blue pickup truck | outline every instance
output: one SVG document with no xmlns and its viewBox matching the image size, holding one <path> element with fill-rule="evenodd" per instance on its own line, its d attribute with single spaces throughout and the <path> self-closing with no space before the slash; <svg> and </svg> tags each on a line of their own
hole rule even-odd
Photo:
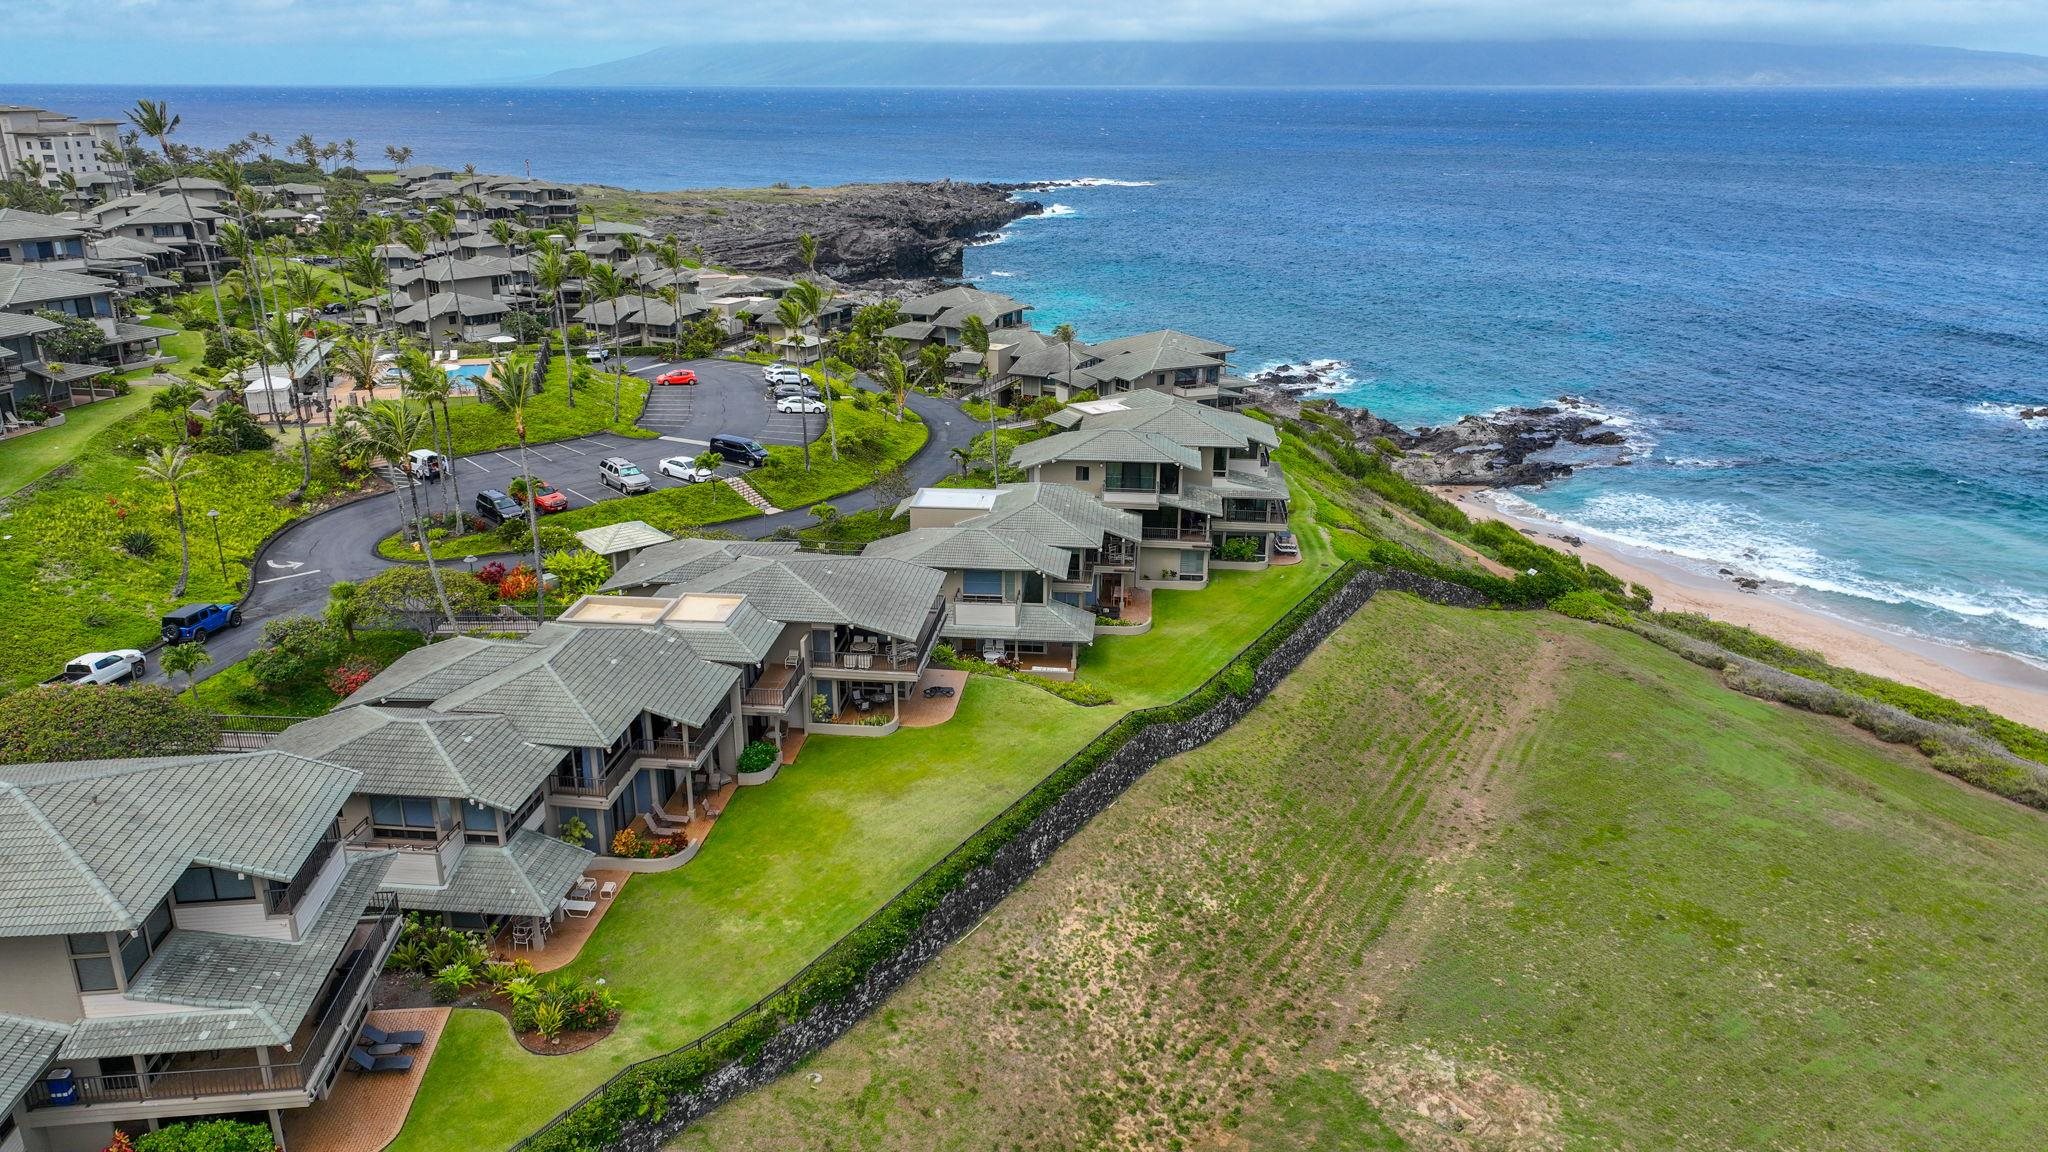
<svg viewBox="0 0 2048 1152">
<path fill-rule="evenodd" d="M 241 608 L 231 603 L 196 603 L 174 609 L 162 618 L 161 636 L 166 643 L 180 643 L 200 641 L 225 628 L 238 626 L 242 620 Z"/>
</svg>

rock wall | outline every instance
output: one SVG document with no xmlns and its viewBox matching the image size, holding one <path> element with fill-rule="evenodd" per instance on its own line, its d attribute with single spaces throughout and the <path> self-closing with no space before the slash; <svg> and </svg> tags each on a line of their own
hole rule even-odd
<svg viewBox="0 0 2048 1152">
<path fill-rule="evenodd" d="M 1379 590 L 1399 590 L 1454 607 L 1487 607 L 1487 599 L 1471 589 L 1399 570 L 1363 570 L 1330 597 L 1259 665 L 1248 695 L 1225 694 L 1211 707 L 1187 720 L 1150 726 L 1138 732 L 1056 802 L 941 901 L 895 954 L 873 968 L 854 995 L 816 1009 L 779 1031 L 752 1065 L 729 1065 L 712 1074 L 698 1091 L 673 1099 L 659 1120 L 636 1121 L 606 1148 L 619 1152 L 655 1152 L 680 1131 L 730 1099 L 775 1080 L 843 1035 L 981 920 L 1048 861 L 1052 854 L 1154 765 L 1207 744 L 1242 719 L 1319 645 Z"/>
</svg>

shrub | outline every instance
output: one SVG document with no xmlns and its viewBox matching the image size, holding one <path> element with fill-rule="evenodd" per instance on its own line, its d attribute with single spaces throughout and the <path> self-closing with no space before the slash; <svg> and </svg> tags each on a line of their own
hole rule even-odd
<svg viewBox="0 0 2048 1152">
<path fill-rule="evenodd" d="M 1582 589 L 1571 592 L 1552 600 L 1549 605 L 1552 610 L 1574 618 L 1602 623 L 1617 623 L 1625 613 L 1605 594 L 1588 589 Z"/>
<path fill-rule="evenodd" d="M 828 502 L 819 502 L 811 506 L 808 511 L 811 516 L 822 523 L 829 523 L 836 519 L 839 513 L 836 506 Z"/>
<path fill-rule="evenodd" d="M 594 839 L 594 833 L 580 816 L 573 815 L 559 824 L 558 836 L 561 840 L 574 846 L 581 847 Z"/>
<path fill-rule="evenodd" d="M 134 1142 L 135 1152 L 273 1152 L 277 1148 L 269 1125 L 224 1119 L 170 1123 L 155 1131 L 143 1133 Z"/>
<path fill-rule="evenodd" d="M 833 714 L 828 696 L 821 694 L 817 694 L 812 697 L 810 705 L 811 714 L 814 721 L 823 722 L 829 721 Z"/>
<path fill-rule="evenodd" d="M 546 559 L 545 570 L 558 578 L 558 591 L 567 596 L 578 596 L 594 592 L 612 575 L 610 562 L 600 555 L 587 549 L 579 548 L 555 552 Z"/>
<path fill-rule="evenodd" d="M 373 678 L 379 670 L 374 663 L 364 658 L 355 658 L 338 665 L 329 672 L 326 681 L 327 687 L 338 696 L 345 699 L 350 696 Z"/>
<path fill-rule="evenodd" d="M 565 1013 L 559 1005 L 545 1001 L 535 1006 L 532 1017 L 534 1030 L 543 1038 L 551 1042 L 557 1038 L 565 1026 Z"/>
<path fill-rule="evenodd" d="M 243 406 L 229 401 L 218 405 L 198 442 L 200 450 L 217 455 L 232 455 L 240 452 L 270 448 L 273 444 L 271 437 L 247 411 Z"/>
<path fill-rule="evenodd" d="M 319 675 L 339 652 L 342 637 L 326 620 L 312 616 L 294 616 L 274 619 L 265 623 L 260 646 L 246 659 L 252 681 L 262 688 L 275 691 L 308 681 Z"/>
<path fill-rule="evenodd" d="M 434 975 L 432 981 L 432 991 L 435 998 L 442 1002 L 450 1002 L 479 981 L 476 971 L 467 961 L 457 961 L 440 968 Z"/>
<path fill-rule="evenodd" d="M 359 584 L 354 599 L 359 620 L 366 624 L 380 624 L 411 629 L 430 639 L 442 616 L 431 575 L 423 565 L 401 564 L 385 570 Z M 461 569 L 441 568 L 440 576 L 451 607 L 457 614 L 480 614 L 490 612 L 496 604 L 492 588 Z"/>
<path fill-rule="evenodd" d="M 531 568 L 524 563 L 507 572 L 497 586 L 497 595 L 500 600 L 515 601 L 530 599 L 534 594 L 538 586 L 538 579 Z"/>
<path fill-rule="evenodd" d="M 1256 670 L 1241 659 L 1227 666 L 1221 674 L 1221 682 L 1226 689 L 1236 696 L 1247 697 L 1251 695 L 1254 689 L 1256 680 Z"/>
<path fill-rule="evenodd" d="M 632 828 L 626 827 L 615 833 L 610 846 L 611 855 L 624 858 L 634 858 L 640 855 L 642 848 L 641 836 Z"/>
<path fill-rule="evenodd" d="M 486 563 L 475 573 L 477 579 L 489 585 L 495 589 L 501 584 L 507 572 L 506 565 L 500 561 L 493 560 Z"/>
<path fill-rule="evenodd" d="M 757 740 L 745 745 L 738 758 L 737 767 L 739 772 L 752 774 L 766 770 L 780 759 L 780 750 L 773 742 L 765 740 Z"/>
<path fill-rule="evenodd" d="M 1259 544 L 1248 537 L 1234 537 L 1224 542 L 1220 550 L 1220 559 L 1229 562 L 1249 562 L 1258 560 L 1260 556 Z"/>
<path fill-rule="evenodd" d="M 158 542 L 152 534 L 143 529 L 132 529 L 122 533 L 120 537 L 120 545 L 127 554 L 136 558 L 145 560 L 153 558 L 159 550 Z"/>
<path fill-rule="evenodd" d="M 24 689 L 0 699 L 0 764 L 145 756 L 199 755 L 215 751 L 221 724 L 216 716 L 186 703 L 167 686 L 151 684 L 112 686 L 49 684 Z"/>
</svg>

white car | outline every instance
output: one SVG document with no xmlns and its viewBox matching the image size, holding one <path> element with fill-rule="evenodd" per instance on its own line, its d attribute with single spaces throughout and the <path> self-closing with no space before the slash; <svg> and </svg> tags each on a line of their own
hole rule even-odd
<svg viewBox="0 0 2048 1152">
<path fill-rule="evenodd" d="M 806 382 L 803 373 L 795 366 L 784 363 L 767 364 L 763 370 L 764 381 L 769 385 L 784 384 L 800 384 Z"/>
<path fill-rule="evenodd" d="M 663 475 L 689 483 L 702 483 L 715 479 L 716 474 L 713 469 L 697 467 L 692 457 L 684 456 L 676 456 L 662 459 L 659 463 L 658 471 Z"/>
<path fill-rule="evenodd" d="M 112 684 L 131 678 L 139 678 L 146 669 L 144 653 L 133 649 L 123 649 L 109 652 L 87 653 L 77 657 L 66 665 L 64 676 L 65 681 L 76 684 Z"/>
<path fill-rule="evenodd" d="M 822 413 L 826 411 L 826 407 L 822 400 L 796 395 L 780 397 L 776 402 L 776 412 L 781 413 Z"/>
</svg>

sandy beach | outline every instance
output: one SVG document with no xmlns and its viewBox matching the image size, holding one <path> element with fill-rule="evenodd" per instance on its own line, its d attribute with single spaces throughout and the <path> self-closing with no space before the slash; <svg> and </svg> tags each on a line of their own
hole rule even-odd
<svg viewBox="0 0 2048 1152">
<path fill-rule="evenodd" d="M 1438 491 L 1473 516 L 1506 521 L 1554 547 L 1568 550 L 1630 582 L 1650 588 L 1658 609 L 1695 612 L 1759 631 L 1785 643 L 1818 653 L 1837 665 L 1893 679 L 1992 710 L 2024 723 L 2048 727 L 2048 672 L 2009 656 L 1929 641 L 1844 619 L 1804 605 L 1768 587 L 1749 592 L 1726 578 L 1698 573 L 1674 557 L 1608 540 L 1574 527 L 1569 531 L 1584 541 L 1577 546 L 1555 537 L 1567 529 L 1557 522 L 1510 514 L 1493 504 L 1491 490 L 1442 488 Z"/>
</svg>

